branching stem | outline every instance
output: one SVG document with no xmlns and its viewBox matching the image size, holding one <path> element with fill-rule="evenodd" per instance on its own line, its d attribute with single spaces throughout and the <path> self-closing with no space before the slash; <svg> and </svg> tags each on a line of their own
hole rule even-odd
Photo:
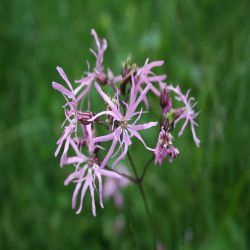
<svg viewBox="0 0 250 250">
<path fill-rule="evenodd" d="M 128 158 L 137 180 L 140 180 L 136 183 L 138 187 L 143 200 L 144 205 L 146 212 L 150 225 L 151 231 L 152 229 L 153 243 L 153 248 L 151 249 L 155 249 L 156 247 L 156 236 L 154 228 L 153 222 L 149 208 L 147 199 L 142 185 L 142 179 L 144 176 L 148 167 L 150 164 L 152 160 L 151 160 L 146 164 L 143 172 L 142 177 L 139 177 L 139 176 L 136 169 L 135 165 L 131 156 L 128 150 Z"/>
</svg>

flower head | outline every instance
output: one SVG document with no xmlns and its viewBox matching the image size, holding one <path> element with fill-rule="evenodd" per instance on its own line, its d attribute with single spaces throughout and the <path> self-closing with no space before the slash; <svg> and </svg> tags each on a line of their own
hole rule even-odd
<svg viewBox="0 0 250 250">
<path fill-rule="evenodd" d="M 175 87 L 165 84 L 166 75 L 158 75 L 153 72 L 155 68 L 163 65 L 164 61 L 151 61 L 147 60 L 141 68 L 129 60 L 123 65 L 120 75 L 115 76 L 111 70 L 103 65 L 104 54 L 107 48 L 107 40 L 99 38 L 95 30 L 90 30 L 96 45 L 96 50 L 89 49 L 96 59 L 93 69 L 89 67 L 80 80 L 76 80 L 73 86 L 62 68 L 56 67 L 66 85 L 52 81 L 52 87 L 61 93 L 67 101 L 63 107 L 66 120 L 62 124 L 63 132 L 57 143 L 55 157 L 63 150 L 60 161 L 61 166 L 74 166 L 74 171 L 66 178 L 64 184 L 76 183 L 72 198 L 72 207 L 78 214 L 82 211 L 85 194 L 89 190 L 92 202 L 92 213 L 96 217 L 95 191 L 99 196 L 100 207 L 103 207 L 103 190 L 106 198 L 113 197 L 117 206 L 121 206 L 123 202 L 123 197 L 121 193 L 121 187 L 128 185 L 129 181 L 139 185 L 142 181 L 152 159 L 146 164 L 140 177 L 138 174 L 134 163 L 129 155 L 135 176 L 128 174 L 126 168 L 117 168 L 124 173 L 112 170 L 108 166 L 112 157 L 112 168 L 126 157 L 129 148 L 132 144 L 132 139 L 135 138 L 141 142 L 147 150 L 151 151 L 155 159 L 155 163 L 161 165 L 167 156 L 171 163 L 179 154 L 179 150 L 174 147 L 172 133 L 176 124 L 183 120 L 184 122 L 179 132 L 180 137 L 189 122 L 195 143 L 198 147 L 200 142 L 196 135 L 195 126 L 199 125 L 194 121 L 198 114 L 193 109 L 195 105 L 193 97 L 189 97 L 189 91 L 184 95 L 179 86 Z M 144 123 L 137 123 L 145 112 L 139 107 L 144 103 L 148 111 L 150 107 L 148 97 L 148 93 L 153 93 L 158 99 L 157 103 L 161 105 L 160 130 L 155 149 L 148 147 L 141 136 L 140 132 L 156 126 L 157 122 L 150 120 Z M 91 99 L 89 94 L 92 84 L 101 97 L 105 107 L 101 112 L 95 113 L 90 109 Z M 113 89 L 113 96 L 108 96 L 101 87 L 106 84 Z M 96 132 L 100 125 L 109 132 L 95 136 Z M 181 102 L 182 106 L 175 108 L 171 98 L 173 94 L 177 101 Z M 107 151 L 101 146 L 105 142 L 110 142 L 110 146 Z M 108 177 L 103 188 L 103 176 Z M 102 159 L 101 150 L 106 153 Z M 87 106 L 84 101 L 87 96 Z"/>
<path fill-rule="evenodd" d="M 94 195 L 96 187 L 95 183 L 97 178 L 98 182 L 98 189 L 100 205 L 103 209 L 102 186 L 102 176 L 120 179 L 122 177 L 115 172 L 99 168 L 99 159 L 94 155 L 90 155 L 87 157 L 80 152 L 75 144 L 71 141 L 72 146 L 74 149 L 77 156 L 69 157 L 67 160 L 67 164 L 75 164 L 75 171 L 68 176 L 63 184 L 67 185 L 72 182 L 75 182 L 76 184 L 72 199 L 72 208 L 75 209 L 78 195 L 81 189 L 80 204 L 78 209 L 77 214 L 81 212 L 83 205 L 83 201 L 87 190 L 89 188 L 92 201 L 92 212 L 94 216 L 96 216 L 95 195 Z"/>
<path fill-rule="evenodd" d="M 85 87 L 84 91 L 79 95 L 78 100 L 82 99 L 82 98 L 88 94 L 91 88 L 92 82 L 96 81 L 101 84 L 106 84 L 107 82 L 107 77 L 105 73 L 104 74 L 103 60 L 104 54 L 107 48 L 107 42 L 104 38 L 101 42 L 95 30 L 93 29 L 92 28 L 91 33 L 94 39 L 97 48 L 97 52 L 92 49 L 90 49 L 91 53 L 95 56 L 96 60 L 96 63 L 93 72 L 87 72 L 87 75 L 82 77 L 80 80 L 76 80 L 75 82 L 80 84 L 78 88 L 82 88 Z"/>
<path fill-rule="evenodd" d="M 98 117 L 102 115 L 110 115 L 113 119 L 113 124 L 112 131 L 110 134 L 94 138 L 91 142 L 96 143 L 104 142 L 113 140 L 111 146 L 106 156 L 101 164 L 101 168 L 105 167 L 110 158 L 113 154 L 117 143 L 121 144 L 116 154 L 121 150 L 122 151 L 119 157 L 114 161 L 113 166 L 114 166 L 119 162 L 127 155 L 128 147 L 132 144 L 131 139 L 133 136 L 140 140 L 147 149 L 153 151 L 153 149 L 149 148 L 145 143 L 138 131 L 150 128 L 157 125 L 157 122 L 151 122 L 143 124 L 137 125 L 136 123 L 141 116 L 142 112 L 135 112 L 138 106 L 142 101 L 146 94 L 150 88 L 150 86 L 146 87 L 137 99 L 136 98 L 135 84 L 132 84 L 130 95 L 130 100 L 129 104 L 125 103 L 126 111 L 124 115 L 122 112 L 118 103 L 118 108 L 112 101 L 102 90 L 99 85 L 95 84 L 96 89 L 101 96 L 104 100 L 109 106 L 111 110 L 101 112 L 94 116 L 91 120 L 92 122 Z M 135 121 L 131 122 L 132 118 L 137 115 L 139 115 Z"/>
<path fill-rule="evenodd" d="M 197 103 L 195 102 L 193 97 L 189 97 L 190 90 L 189 89 L 185 95 L 184 95 L 181 90 L 180 86 L 174 87 L 172 85 L 168 87 L 170 91 L 174 92 L 176 95 L 176 100 L 181 102 L 185 106 L 183 107 L 175 110 L 175 126 L 179 121 L 184 120 L 183 126 L 182 127 L 178 134 L 179 138 L 182 135 L 188 123 L 190 123 L 192 133 L 195 144 L 199 147 L 200 143 L 200 141 L 197 136 L 195 130 L 195 126 L 199 125 L 195 122 L 195 118 L 198 116 L 199 112 L 195 112 L 194 109 Z"/>
<path fill-rule="evenodd" d="M 173 137 L 169 131 L 167 130 L 162 126 L 161 130 L 159 134 L 158 141 L 154 152 L 155 156 L 155 164 L 163 165 L 162 164 L 164 159 L 168 156 L 169 156 L 169 161 L 171 162 L 176 158 L 179 153 L 179 150 L 173 146 L 172 139 L 173 141 Z"/>
<path fill-rule="evenodd" d="M 135 75 L 135 82 L 136 88 L 134 89 L 140 93 L 142 93 L 145 86 L 150 86 L 150 90 L 157 96 L 160 96 L 160 92 L 154 83 L 158 83 L 158 84 L 160 88 L 161 89 L 163 85 L 163 81 L 166 79 L 166 75 L 156 75 L 152 70 L 153 68 L 162 66 L 164 63 L 164 61 L 153 61 L 149 63 L 149 62 L 148 58 L 145 63 L 142 67 L 138 69 Z M 147 108 L 149 106 L 147 96 L 145 95 L 143 99 L 144 102 Z"/>
<path fill-rule="evenodd" d="M 66 160 L 72 133 L 76 133 L 77 127 L 77 121 L 75 108 L 74 108 L 77 104 L 76 99 L 76 95 L 78 91 L 78 89 L 74 90 L 67 76 L 61 67 L 57 67 L 57 70 L 66 83 L 69 89 L 67 89 L 62 85 L 58 83 L 54 82 L 52 82 L 52 87 L 60 92 L 64 96 L 66 100 L 66 104 L 64 106 L 64 111 L 66 119 L 65 120 L 62 125 L 63 127 L 66 122 L 68 123 L 64 128 L 64 130 L 62 136 L 58 139 L 57 144 L 57 148 L 55 152 L 56 157 L 59 153 L 64 143 L 64 150 L 61 159 L 60 165 L 63 166 Z"/>
</svg>

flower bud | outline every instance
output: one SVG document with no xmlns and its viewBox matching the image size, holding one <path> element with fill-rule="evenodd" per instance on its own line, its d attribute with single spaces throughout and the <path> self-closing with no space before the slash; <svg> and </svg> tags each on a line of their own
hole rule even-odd
<svg viewBox="0 0 250 250">
<path fill-rule="evenodd" d="M 173 146 L 173 141 L 172 143 L 173 137 L 170 132 L 166 131 L 164 127 L 162 127 L 160 132 L 159 134 L 158 141 L 156 147 L 154 151 L 155 157 L 155 163 L 161 165 L 166 157 L 168 156 L 169 157 L 169 161 L 171 162 L 176 158 L 179 153 L 179 150 Z"/>
<path fill-rule="evenodd" d="M 137 65 L 135 64 L 130 64 L 130 62 L 126 62 L 122 69 L 122 73 L 121 74 L 122 76 L 122 80 L 120 90 L 123 95 L 125 95 L 126 91 L 126 87 L 127 83 L 131 82 L 131 77 L 136 75 L 137 69 Z"/>
<path fill-rule="evenodd" d="M 162 112 L 164 116 L 165 115 L 171 110 L 172 106 L 172 102 L 169 92 L 167 88 L 164 88 L 161 94 L 160 99 L 160 104 L 162 108 Z"/>
<path fill-rule="evenodd" d="M 77 118 L 78 122 L 79 122 L 84 125 L 89 125 L 91 122 L 88 120 L 91 119 L 93 116 L 94 115 L 90 112 L 79 112 L 78 110 L 77 114 Z"/>
</svg>

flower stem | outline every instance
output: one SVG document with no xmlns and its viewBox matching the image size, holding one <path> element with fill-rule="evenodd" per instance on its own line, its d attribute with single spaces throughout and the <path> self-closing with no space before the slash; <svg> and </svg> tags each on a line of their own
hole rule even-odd
<svg viewBox="0 0 250 250">
<path fill-rule="evenodd" d="M 132 176 L 128 175 L 124 173 L 119 172 L 107 166 L 106 165 L 106 169 L 107 169 L 116 173 L 127 179 L 132 182 L 136 184 L 138 183 L 138 180 L 136 179 Z"/>
<path fill-rule="evenodd" d="M 152 229 L 153 243 L 153 248 L 151 249 L 155 249 L 156 247 L 156 236 L 154 228 L 153 222 L 149 208 L 147 199 L 142 185 L 142 180 L 139 176 L 136 169 L 135 165 L 131 156 L 128 150 L 128 158 L 130 162 L 132 168 L 135 174 L 136 178 L 136 179 L 141 180 L 136 183 L 138 186 L 141 196 L 142 196 L 144 205 L 146 212 L 150 225 L 151 231 Z M 150 164 L 151 160 L 149 163 L 147 163 L 145 167 Z M 143 174 L 142 178 L 144 176 Z"/>
</svg>

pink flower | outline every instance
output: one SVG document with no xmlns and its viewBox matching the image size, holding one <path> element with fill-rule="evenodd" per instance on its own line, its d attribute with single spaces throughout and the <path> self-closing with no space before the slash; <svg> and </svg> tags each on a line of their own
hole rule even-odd
<svg viewBox="0 0 250 250">
<path fill-rule="evenodd" d="M 139 68 L 135 76 L 135 80 L 136 90 L 142 93 L 143 89 L 143 85 L 148 86 L 150 86 L 150 90 L 157 96 L 160 96 L 160 91 L 151 83 L 158 83 L 161 89 L 163 85 L 163 81 L 166 79 L 166 75 L 157 75 L 152 72 L 152 70 L 153 68 L 162 66 L 164 63 L 164 61 L 155 61 L 148 63 L 149 60 L 147 59 L 143 67 Z M 146 106 L 148 107 L 148 101 L 146 96 L 145 95 L 143 100 Z"/>
<path fill-rule="evenodd" d="M 129 105 L 125 103 L 124 104 L 126 107 L 126 114 L 124 114 L 119 110 L 120 106 L 117 107 L 112 101 L 102 90 L 98 84 L 95 84 L 96 89 L 104 100 L 109 106 L 111 110 L 109 111 L 103 111 L 94 116 L 90 121 L 94 121 L 98 117 L 102 115 L 110 115 L 113 119 L 113 126 L 112 131 L 110 134 L 94 138 L 91 143 L 97 143 L 101 142 L 112 141 L 111 147 L 108 152 L 101 165 L 101 168 L 105 167 L 114 152 L 117 143 L 119 142 L 120 146 L 118 150 L 115 155 L 121 150 L 122 151 L 119 157 L 114 161 L 113 166 L 114 166 L 119 162 L 127 155 L 128 148 L 132 143 L 130 138 L 135 137 L 140 140 L 147 149 L 153 151 L 153 149 L 149 148 L 145 143 L 138 131 L 150 128 L 157 125 L 157 122 L 151 122 L 143 124 L 137 125 L 135 124 L 140 117 L 142 112 L 134 112 L 143 99 L 151 87 L 149 84 L 140 95 L 138 99 L 136 100 L 135 84 L 132 83 L 132 86 L 130 96 L 130 100 Z M 131 120 L 135 115 L 139 115 L 135 121 L 131 124 Z"/>
<path fill-rule="evenodd" d="M 172 139 L 173 141 L 173 137 L 168 130 L 165 130 L 163 126 L 160 131 L 157 144 L 154 152 L 155 156 L 155 164 L 163 165 L 162 164 L 163 162 L 166 157 L 169 156 L 169 161 L 171 162 L 176 158 L 179 153 L 179 150 L 173 146 Z"/>
<path fill-rule="evenodd" d="M 76 186 L 72 198 L 72 209 L 75 209 L 78 195 L 81 188 L 80 203 L 79 207 L 76 213 L 79 214 L 83 207 L 83 201 L 87 190 L 89 188 L 92 201 L 92 212 L 95 217 L 96 215 L 96 211 L 94 191 L 96 187 L 95 182 L 96 178 L 98 181 L 98 189 L 100 205 L 103 209 L 102 186 L 102 176 L 120 179 L 122 177 L 118 173 L 100 168 L 99 165 L 99 159 L 95 155 L 91 155 L 87 157 L 80 152 L 77 147 L 73 141 L 71 141 L 72 148 L 75 150 L 76 156 L 70 157 L 67 158 L 67 164 L 75 164 L 75 171 L 68 176 L 64 182 L 64 185 L 67 185 L 72 182 L 76 182 Z"/>
<path fill-rule="evenodd" d="M 74 141 L 79 149 L 82 150 L 83 147 L 87 147 L 90 154 L 92 154 L 94 151 L 94 147 L 90 147 L 93 145 L 89 142 L 91 142 L 94 136 L 94 130 L 92 129 L 92 125 L 90 124 L 87 125 L 81 124 L 82 136 L 82 137 L 75 136 Z M 92 146 L 99 147 L 98 145 L 94 145 Z"/>
<path fill-rule="evenodd" d="M 126 169 L 120 168 L 123 173 L 113 171 L 108 166 L 114 167 L 125 158 L 134 137 L 142 143 L 146 149 L 154 152 L 155 164 L 161 165 L 166 157 L 171 162 L 178 156 L 179 150 L 174 147 L 171 132 L 180 121 L 184 121 L 178 135 L 181 136 L 189 122 L 195 143 L 198 147 L 200 142 L 196 135 L 195 126 L 199 125 L 194 121 L 198 114 L 194 110 L 195 105 L 193 97 L 189 98 L 189 91 L 184 95 L 179 87 L 168 86 L 165 82 L 166 75 L 158 75 L 153 72 L 155 68 L 163 65 L 164 61 L 146 61 L 142 67 L 132 64 L 129 58 L 124 64 L 120 75 L 115 76 L 111 70 L 103 65 L 104 54 L 107 48 L 107 41 L 98 37 L 96 31 L 92 29 L 91 32 L 96 46 L 95 50 L 89 49 L 95 58 L 95 64 L 92 70 L 88 63 L 88 70 L 83 75 L 81 79 L 75 81 L 77 87 L 73 87 L 67 76 L 61 67 L 56 67 L 65 84 L 52 82 L 52 87 L 61 93 L 66 101 L 64 108 L 65 120 L 62 125 L 63 132 L 57 143 L 55 157 L 62 151 L 60 166 L 72 165 L 75 169 L 64 181 L 65 186 L 75 182 L 75 187 L 72 197 L 72 208 L 76 209 L 76 213 L 80 213 L 83 208 L 84 198 L 89 189 L 92 206 L 92 214 L 96 216 L 95 190 L 99 194 L 99 204 L 103 209 L 103 191 L 105 198 L 114 198 L 115 204 L 120 207 L 123 203 L 121 188 L 129 184 L 130 181 L 141 186 L 144 176 L 152 159 L 145 165 L 142 175 L 138 175 L 133 161 L 128 155 L 134 170 L 135 176 L 128 175 Z M 149 108 L 147 95 L 150 91 L 158 97 L 158 107 L 162 112 L 159 118 L 161 129 L 155 149 L 148 147 L 141 135 L 141 131 L 154 127 L 158 123 L 151 120 L 146 123 L 137 124 L 144 112 L 139 108 L 143 103 Z M 106 108 L 102 111 L 96 114 L 90 110 L 90 101 L 96 102 L 90 99 L 89 93 L 93 84 L 96 90 L 102 98 Z M 102 90 L 102 84 L 111 86 L 115 94 L 114 98 L 109 96 Z M 101 144 L 107 142 L 111 142 L 104 159 L 100 158 L 100 149 L 104 149 Z M 95 130 L 101 127 L 107 129 L 108 133 L 95 136 Z M 181 103 L 181 107 L 175 108 L 171 98 L 172 94 Z M 110 177 L 106 179 L 103 187 L 103 176 Z M 87 106 L 83 103 L 87 96 Z M 159 249 L 164 247 L 158 244 Z M 112 165 L 109 162 L 112 157 Z M 84 105 L 88 107 L 83 110 Z"/>
<path fill-rule="evenodd" d="M 91 32 L 91 33 L 95 40 L 97 47 L 97 52 L 91 49 L 90 50 L 96 58 L 96 65 L 94 70 L 95 72 L 96 79 L 98 79 L 100 83 L 105 83 L 106 79 L 106 75 L 104 74 L 103 63 L 103 59 L 105 51 L 107 48 L 107 43 L 106 39 L 103 39 L 101 44 L 100 41 L 96 32 L 93 28 Z"/>
<path fill-rule="evenodd" d="M 52 87 L 62 93 L 65 98 L 67 101 L 65 105 L 64 106 L 64 111 L 66 119 L 65 120 L 62 125 L 63 127 L 66 121 L 69 124 L 65 127 L 62 135 L 57 142 L 58 147 L 57 148 L 55 152 L 55 156 L 57 156 L 58 155 L 63 144 L 64 142 L 64 148 L 60 163 L 61 167 L 63 166 L 66 160 L 70 142 L 71 136 L 72 133 L 76 133 L 77 127 L 77 122 L 75 116 L 75 112 L 72 105 L 69 104 L 75 103 L 74 104 L 75 106 L 76 100 L 76 95 L 78 90 L 74 90 L 67 76 L 61 67 L 57 67 L 57 70 L 66 83 L 69 89 L 67 89 L 62 85 L 58 83 L 54 82 L 52 82 Z M 71 101 L 67 100 L 69 98 Z"/>
<path fill-rule="evenodd" d="M 192 133 L 194 141 L 197 147 L 199 147 L 200 143 L 200 141 L 197 136 L 195 130 L 195 126 L 198 126 L 194 119 L 198 116 L 199 112 L 196 112 L 192 109 L 196 106 L 197 102 L 193 103 L 194 102 L 194 98 L 193 97 L 189 97 L 190 90 L 187 91 L 186 95 L 183 94 L 179 86 L 175 87 L 171 86 L 168 86 L 168 89 L 176 94 L 176 99 L 184 104 L 184 107 L 175 110 L 175 118 L 176 116 L 175 122 L 175 126 L 180 120 L 185 120 L 183 125 L 181 129 L 178 134 L 179 138 L 182 135 L 188 123 L 190 123 Z"/>
<path fill-rule="evenodd" d="M 79 99 L 79 97 L 77 97 L 77 95 L 81 89 L 82 87 L 83 86 L 79 86 L 75 89 L 73 89 L 72 85 L 69 80 L 63 69 L 61 67 L 57 66 L 57 70 L 66 83 L 69 89 L 66 88 L 62 85 L 56 82 L 52 82 L 52 87 L 62 93 L 68 102 L 68 99 L 72 100 L 75 103 L 77 103 Z"/>
<path fill-rule="evenodd" d="M 58 72 L 64 80 L 66 83 L 69 89 L 69 90 L 67 89 L 62 85 L 56 82 L 52 82 L 52 87 L 62 93 L 64 96 L 69 98 L 70 99 L 75 100 L 75 98 L 76 90 L 75 92 L 67 76 L 64 71 L 61 67 L 57 66 L 57 68 L 56 68 Z"/>
<path fill-rule="evenodd" d="M 66 104 L 63 106 L 66 119 L 65 120 L 62 125 L 62 128 L 64 125 L 64 130 L 62 136 L 58 139 L 57 144 L 57 148 L 55 152 L 56 157 L 59 153 L 64 143 L 64 148 L 63 153 L 61 157 L 60 163 L 61 167 L 64 165 L 67 160 L 67 153 L 69 149 L 70 141 L 74 136 L 76 141 L 77 139 L 78 141 L 77 135 L 77 131 L 78 127 L 77 124 L 80 123 L 83 125 L 85 125 L 89 124 L 88 120 L 92 117 L 92 113 L 88 112 L 82 112 L 77 109 L 77 100 L 76 96 L 79 90 L 79 88 L 78 88 L 74 90 L 67 76 L 61 67 L 57 67 L 57 70 L 66 83 L 69 89 L 67 89 L 62 85 L 58 83 L 54 82 L 52 82 L 52 87 L 62 93 L 66 100 Z M 65 123 L 69 123 L 66 125 L 65 127 Z M 84 129 L 83 132 L 84 134 Z"/>
<path fill-rule="evenodd" d="M 123 177 L 122 177 L 119 179 L 109 178 L 105 181 L 103 194 L 104 192 L 104 197 L 107 199 L 113 198 L 117 207 L 121 207 L 123 204 L 123 196 L 120 190 L 128 185 L 129 185 L 129 180 Z M 122 166 L 121 168 L 119 165 L 118 170 L 119 172 L 125 174 L 129 174 L 129 173 L 126 168 Z"/>
<path fill-rule="evenodd" d="M 93 72 L 89 72 L 88 71 L 87 76 L 84 76 L 79 80 L 74 81 L 77 83 L 80 83 L 79 88 L 85 87 L 84 91 L 79 95 L 78 100 L 82 99 L 82 98 L 88 94 L 91 88 L 92 83 L 96 80 L 100 83 L 102 84 L 106 84 L 107 80 L 107 76 L 104 72 L 103 63 L 103 59 L 105 51 L 107 48 L 107 42 L 104 38 L 101 42 L 95 30 L 93 29 L 92 28 L 91 33 L 94 38 L 97 47 L 97 51 L 90 49 L 91 53 L 95 56 L 96 60 L 96 64 Z"/>
</svg>

